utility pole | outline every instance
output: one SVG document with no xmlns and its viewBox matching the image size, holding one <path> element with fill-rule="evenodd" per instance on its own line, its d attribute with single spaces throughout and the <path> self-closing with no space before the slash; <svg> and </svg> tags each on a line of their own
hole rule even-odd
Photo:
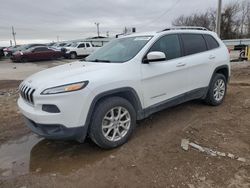
<svg viewBox="0 0 250 188">
<path fill-rule="evenodd" d="M 57 34 L 57 42 L 59 42 L 59 36 Z"/>
<path fill-rule="evenodd" d="M 14 31 L 14 27 L 12 25 L 12 33 L 15 46 L 16 46 L 16 40 L 15 35 L 16 37 L 16 32 Z"/>
<path fill-rule="evenodd" d="M 216 15 L 216 31 L 219 37 L 220 37 L 221 31 L 221 19 L 222 5 L 222 0 L 218 0 L 217 17 Z"/>
<path fill-rule="evenodd" d="M 97 27 L 97 35 L 99 38 L 100 34 L 99 27 L 100 23 L 95 23 L 95 24 Z"/>
</svg>

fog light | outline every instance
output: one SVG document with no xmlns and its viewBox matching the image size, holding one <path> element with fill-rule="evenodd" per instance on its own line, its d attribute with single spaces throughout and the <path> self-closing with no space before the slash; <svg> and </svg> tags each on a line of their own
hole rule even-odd
<svg viewBox="0 0 250 188">
<path fill-rule="evenodd" d="M 60 111 L 56 105 L 51 105 L 45 104 L 47 105 L 42 105 L 42 110 L 46 112 L 53 113 L 60 113 Z"/>
</svg>

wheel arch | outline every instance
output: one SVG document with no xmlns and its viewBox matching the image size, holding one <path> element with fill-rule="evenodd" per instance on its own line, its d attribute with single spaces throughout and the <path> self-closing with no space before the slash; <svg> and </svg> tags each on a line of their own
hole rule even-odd
<svg viewBox="0 0 250 188">
<path fill-rule="evenodd" d="M 70 54 L 71 54 L 75 53 L 77 56 L 77 52 L 75 51 L 71 51 Z"/>
<path fill-rule="evenodd" d="M 223 74 L 225 76 L 227 83 L 229 80 L 229 75 L 230 77 L 229 72 L 229 66 L 227 65 L 224 65 L 220 66 L 215 69 L 211 79 L 212 81 L 213 76 L 217 73 Z M 211 81 L 210 82 L 211 84 Z"/>
<path fill-rule="evenodd" d="M 107 99 L 105 98 L 114 97 L 121 97 L 129 101 L 135 109 L 136 113 L 137 120 L 143 119 L 144 115 L 139 97 L 137 93 L 133 88 L 129 87 L 123 87 L 125 88 L 120 88 L 103 92 L 94 97 L 94 99 L 93 99 L 88 112 L 85 125 L 89 126 L 92 116 L 97 104 L 101 101 Z"/>
<path fill-rule="evenodd" d="M 211 86 L 211 85 L 214 75 L 220 73 L 218 74 L 223 74 L 225 76 L 227 83 L 229 82 L 230 78 L 229 66 L 227 65 L 221 65 L 223 66 L 219 66 L 216 68 L 215 69 L 210 79 L 209 86 L 208 84 L 207 90 L 202 98 L 203 99 L 205 99 L 208 93 L 208 91 Z"/>
</svg>

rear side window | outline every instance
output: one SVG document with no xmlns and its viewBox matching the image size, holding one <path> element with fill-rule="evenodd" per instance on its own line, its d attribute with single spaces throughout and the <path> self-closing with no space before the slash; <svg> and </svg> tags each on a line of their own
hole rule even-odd
<svg viewBox="0 0 250 188">
<path fill-rule="evenodd" d="M 48 51 L 48 48 L 44 47 L 39 47 L 34 49 L 35 52 L 39 52 Z"/>
<path fill-rule="evenodd" d="M 209 50 L 214 49 L 219 47 L 219 46 L 218 42 L 214 39 L 215 38 L 210 35 L 204 35 L 205 41 L 206 39 L 207 45 Z"/>
<path fill-rule="evenodd" d="M 202 35 L 200 34 L 181 34 L 181 35 L 183 42 L 184 51 L 185 55 L 190 55 L 202 52 L 207 51 L 207 48 L 206 43 Z"/>
<path fill-rule="evenodd" d="M 167 60 L 169 60 L 177 58 L 181 56 L 181 49 L 178 35 L 174 35 L 174 34 L 172 35 L 167 35 L 162 37 L 155 43 L 154 44 L 151 48 L 149 52 L 155 51 L 159 51 L 165 53 Z"/>
</svg>

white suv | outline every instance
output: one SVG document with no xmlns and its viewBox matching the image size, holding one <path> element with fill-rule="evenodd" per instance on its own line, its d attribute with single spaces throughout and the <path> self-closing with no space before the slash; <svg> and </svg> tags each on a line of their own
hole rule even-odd
<svg viewBox="0 0 250 188">
<path fill-rule="evenodd" d="M 83 60 L 48 69 L 32 75 L 21 83 L 18 104 L 24 116 L 28 126 L 36 133 L 48 139 L 72 139 L 83 142 L 87 134 L 101 148 L 113 148 L 121 145 L 128 140 L 135 128 L 137 120 L 141 120 L 158 111 L 194 99 L 203 99 L 209 104 L 215 106 L 221 104 L 225 96 L 230 74 L 229 54 L 227 48 L 214 32 L 208 31 L 202 28 L 171 28 L 159 32 L 129 35 L 112 41 Z"/>
<path fill-rule="evenodd" d="M 86 56 L 92 53 L 101 47 L 94 46 L 91 42 L 75 42 L 77 43 L 72 43 L 70 46 L 62 48 L 61 50 L 66 58 L 76 59 L 79 56 Z"/>
</svg>

